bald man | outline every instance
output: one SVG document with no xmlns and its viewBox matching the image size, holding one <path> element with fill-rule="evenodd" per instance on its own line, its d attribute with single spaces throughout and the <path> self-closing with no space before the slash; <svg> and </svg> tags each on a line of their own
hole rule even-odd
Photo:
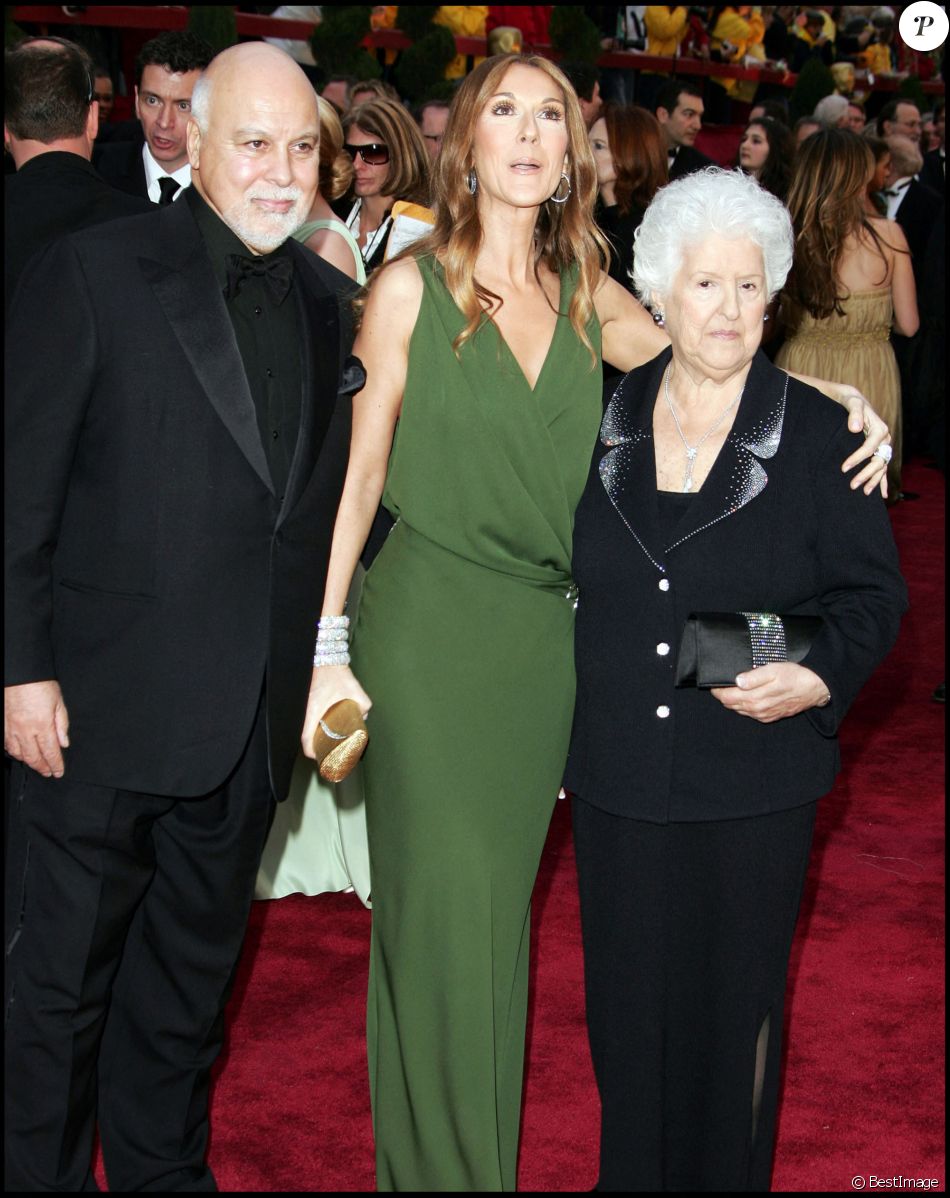
<svg viewBox="0 0 950 1198">
<path fill-rule="evenodd" d="M 44 252 L 18 290 L 10 311 L 7 392 L 8 503 L 5 748 L 16 759 L 7 887 L 6 1190 L 19 1192 L 96 1190 L 90 1164 L 97 1121 L 110 1191 L 215 1191 L 207 1160 L 209 1074 L 222 1042 L 223 1017 L 274 801 L 286 795 L 307 703 L 316 616 L 348 453 L 350 394 L 362 384 L 356 359 L 347 360 L 349 279 L 288 238 L 310 213 L 318 178 L 318 109 L 311 83 L 287 54 L 262 43 L 245 43 L 219 54 L 195 88 L 187 141 L 193 184 L 175 204 L 67 237 Z"/>
</svg>

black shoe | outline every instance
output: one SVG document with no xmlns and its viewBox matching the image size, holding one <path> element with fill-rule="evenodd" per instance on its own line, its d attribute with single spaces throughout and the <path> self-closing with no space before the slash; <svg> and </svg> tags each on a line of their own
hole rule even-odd
<svg viewBox="0 0 950 1198">
<path fill-rule="evenodd" d="M 932 694 L 932 700 L 939 703 L 945 703 L 945 682 L 941 682 L 935 689 Z"/>
</svg>

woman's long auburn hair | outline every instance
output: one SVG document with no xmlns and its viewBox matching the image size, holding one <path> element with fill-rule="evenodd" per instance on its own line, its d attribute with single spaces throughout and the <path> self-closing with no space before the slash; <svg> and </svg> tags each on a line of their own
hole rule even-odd
<svg viewBox="0 0 950 1198">
<path fill-rule="evenodd" d="M 436 222 L 432 233 L 403 251 L 397 258 L 435 255 L 443 267 L 447 289 L 468 322 L 453 344 L 455 352 L 480 328 L 487 314 L 502 300 L 475 279 L 475 264 L 483 236 L 478 211 L 478 198 L 469 188 L 469 173 L 472 167 L 475 127 L 490 98 L 500 90 L 502 77 L 512 65 L 525 65 L 545 72 L 564 95 L 568 144 L 568 169 L 572 192 L 565 203 L 544 202 L 540 206 L 536 229 L 536 269 L 542 262 L 556 274 L 576 263 L 580 271 L 568 313 L 572 326 L 596 365 L 597 358 L 586 329 L 594 310 L 594 294 L 600 282 L 601 264 L 609 260 L 607 245 L 592 216 L 597 190 L 596 169 L 576 94 L 561 70 L 543 57 L 506 54 L 487 59 L 465 78 L 454 98 L 431 185 Z"/>
<path fill-rule="evenodd" d="M 870 241 L 881 258 L 886 279 L 887 265 L 883 239 L 870 223 L 865 205 L 865 191 L 875 167 L 873 151 L 862 137 L 849 129 L 829 129 L 812 134 L 798 149 L 787 201 L 795 233 L 794 262 L 784 291 L 794 306 L 807 311 L 816 319 L 825 319 L 833 313 L 844 315 L 842 303 L 848 296 L 840 294 L 837 272 L 848 238 L 856 235 Z"/>
<path fill-rule="evenodd" d="M 659 123 L 653 114 L 640 106 L 625 106 L 608 103 L 603 110 L 609 148 L 616 169 L 615 194 L 620 215 L 628 215 L 634 203 L 643 208 L 649 205 L 657 191 L 669 181 L 668 158 Z"/>
</svg>

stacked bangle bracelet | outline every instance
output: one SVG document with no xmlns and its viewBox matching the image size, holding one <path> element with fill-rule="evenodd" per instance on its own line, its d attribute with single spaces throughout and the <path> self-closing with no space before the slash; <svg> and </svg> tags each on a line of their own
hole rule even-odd
<svg viewBox="0 0 950 1198">
<path fill-rule="evenodd" d="M 350 658 L 348 647 L 348 641 L 350 620 L 348 616 L 323 616 L 318 620 L 317 633 L 313 663 L 315 667 L 330 665 L 350 665 Z"/>
</svg>

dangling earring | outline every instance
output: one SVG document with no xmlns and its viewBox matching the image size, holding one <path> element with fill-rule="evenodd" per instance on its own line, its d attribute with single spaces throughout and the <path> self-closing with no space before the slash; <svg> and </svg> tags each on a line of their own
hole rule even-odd
<svg viewBox="0 0 950 1198">
<path fill-rule="evenodd" d="M 763 316 L 763 323 L 769 321 L 770 317 L 769 313 L 767 311 Z"/>
<path fill-rule="evenodd" d="M 572 194 L 572 187 L 570 177 L 566 172 L 562 172 L 560 180 L 555 192 L 549 199 L 556 204 L 565 204 Z M 561 184 L 566 181 L 567 183 L 567 192 L 564 196 L 559 198 L 557 193 L 561 190 Z"/>
<path fill-rule="evenodd" d="M 656 325 L 662 327 L 665 319 L 663 311 L 661 309 L 657 309 L 652 314 L 652 319 Z"/>
<path fill-rule="evenodd" d="M 474 165 L 470 170 L 468 176 L 468 186 L 471 194 L 474 196 L 477 191 L 478 183 Z"/>
</svg>

